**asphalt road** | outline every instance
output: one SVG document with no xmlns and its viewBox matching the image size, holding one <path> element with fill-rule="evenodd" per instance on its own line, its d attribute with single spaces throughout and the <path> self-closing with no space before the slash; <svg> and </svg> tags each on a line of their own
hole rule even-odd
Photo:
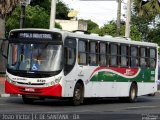
<svg viewBox="0 0 160 120">
<path fill-rule="evenodd" d="M 32 104 L 24 104 L 21 98 L 22 97 L 16 97 L 0 98 L 0 119 L 3 120 L 56 120 L 67 120 L 99 120 L 160 120 L 160 94 L 158 93 L 157 92 L 156 96 L 152 97 L 145 96 L 139 97 L 137 102 L 135 103 L 127 103 L 120 101 L 117 99 L 106 99 L 95 101 L 92 100 L 80 106 L 71 106 L 68 101 L 64 100 L 59 100 L 47 99 L 43 101 L 37 101 Z"/>
</svg>

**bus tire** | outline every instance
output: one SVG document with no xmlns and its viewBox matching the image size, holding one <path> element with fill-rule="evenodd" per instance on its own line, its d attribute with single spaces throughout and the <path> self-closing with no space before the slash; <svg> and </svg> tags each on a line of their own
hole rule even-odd
<svg viewBox="0 0 160 120">
<path fill-rule="evenodd" d="M 156 95 L 155 91 L 154 93 L 148 94 L 148 96 L 152 96 L 152 97 Z"/>
<path fill-rule="evenodd" d="M 72 105 L 76 106 L 81 104 L 82 102 L 83 104 L 83 98 L 84 100 L 83 95 L 83 85 L 79 83 L 78 82 L 75 86 L 72 100 Z"/>
<path fill-rule="evenodd" d="M 22 95 L 23 102 L 26 104 L 31 104 L 35 101 L 34 100 L 33 98 L 28 98 L 24 95 Z"/>
<path fill-rule="evenodd" d="M 130 89 L 128 100 L 128 102 L 133 103 L 137 101 L 137 85 L 134 83 L 132 83 Z"/>
</svg>

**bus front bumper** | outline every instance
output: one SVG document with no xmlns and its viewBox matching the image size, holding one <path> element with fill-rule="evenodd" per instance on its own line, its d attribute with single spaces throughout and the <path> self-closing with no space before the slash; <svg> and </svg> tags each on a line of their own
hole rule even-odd
<svg viewBox="0 0 160 120">
<path fill-rule="evenodd" d="M 62 86 L 59 84 L 53 85 L 55 86 L 46 87 L 42 88 L 42 87 L 37 88 L 39 87 L 33 87 L 17 86 L 12 84 L 7 81 L 5 81 L 5 93 L 10 94 L 17 94 L 26 95 L 24 94 L 29 95 L 43 96 L 46 97 L 44 96 L 49 97 L 62 97 Z"/>
</svg>

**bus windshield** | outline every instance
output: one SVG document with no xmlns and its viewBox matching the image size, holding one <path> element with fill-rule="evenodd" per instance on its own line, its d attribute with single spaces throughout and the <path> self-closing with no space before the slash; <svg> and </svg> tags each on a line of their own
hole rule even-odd
<svg viewBox="0 0 160 120">
<path fill-rule="evenodd" d="M 57 45 L 39 44 L 30 44 L 14 43 L 10 43 L 9 45 L 8 64 L 8 68 L 12 70 L 21 70 L 29 72 L 29 71 L 33 72 L 36 71 L 47 72 L 58 71 L 62 69 L 62 45 Z"/>
</svg>

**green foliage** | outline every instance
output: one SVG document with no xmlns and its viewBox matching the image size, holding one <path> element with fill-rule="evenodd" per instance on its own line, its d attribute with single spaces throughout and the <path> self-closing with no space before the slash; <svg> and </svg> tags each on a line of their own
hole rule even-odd
<svg viewBox="0 0 160 120">
<path fill-rule="evenodd" d="M 49 16 L 44 9 L 40 7 L 37 5 L 38 6 L 30 7 L 32 6 L 27 6 L 25 18 L 25 22 L 24 27 L 27 28 L 49 28 Z M 7 34 L 10 30 L 14 29 L 19 28 L 20 15 L 21 9 L 19 5 L 13 12 L 11 16 L 9 17 L 7 17 L 6 22 L 6 28 Z"/>
<path fill-rule="evenodd" d="M 34 6 L 38 5 L 43 8 L 44 8 L 47 13 L 49 14 L 51 9 L 51 0 L 32 0 L 31 4 L 29 5 Z"/>
<path fill-rule="evenodd" d="M 97 30 L 99 30 L 99 28 L 98 24 L 92 21 L 93 20 L 87 20 L 81 19 L 78 21 L 82 21 L 87 22 L 87 32 L 90 33 L 97 33 Z"/>
<path fill-rule="evenodd" d="M 25 22 L 24 27 L 27 28 L 49 28 L 50 12 L 50 8 L 51 0 L 33 0 L 31 3 L 31 5 L 28 5 L 26 9 Z M 6 18 L 6 33 L 7 35 L 9 31 L 13 29 L 19 28 L 20 24 L 19 26 L 20 21 L 21 7 L 19 6 L 17 6 L 11 15 Z M 63 3 L 62 1 L 58 0 L 56 6 L 57 11 L 56 12 L 56 18 L 59 19 L 69 19 L 67 15 L 68 15 L 69 10 L 68 6 Z M 55 26 L 57 28 L 63 29 L 62 28 L 60 25 L 61 24 L 56 23 Z"/>
<path fill-rule="evenodd" d="M 100 35 L 108 35 L 115 36 L 116 34 L 116 23 L 114 21 L 110 21 L 109 23 L 104 25 L 101 29 L 101 31 Z"/>
<path fill-rule="evenodd" d="M 132 25 L 131 27 L 131 31 L 130 35 L 132 40 L 138 41 L 142 41 L 142 36 L 138 29 L 139 28 L 135 25 Z"/>
<path fill-rule="evenodd" d="M 48 15 L 44 9 L 44 8 L 41 7 L 37 5 L 32 7 L 30 6 L 28 6 L 26 12 L 26 18 L 24 27 L 27 28 L 31 27 L 32 28 L 49 28 L 49 20 L 50 16 Z"/>
<path fill-rule="evenodd" d="M 149 42 L 153 42 L 158 44 L 160 47 L 160 26 L 156 26 L 158 27 L 156 28 L 151 29 L 148 35 L 148 40 Z"/>
<path fill-rule="evenodd" d="M 6 19 L 6 34 L 7 36 L 10 30 L 19 28 L 20 12 L 21 10 L 20 6 L 16 7 L 16 8 L 12 13 L 10 17 L 9 15 Z"/>
<path fill-rule="evenodd" d="M 55 28 L 63 29 L 62 28 L 62 27 L 59 23 L 55 23 Z"/>
<path fill-rule="evenodd" d="M 88 26 L 87 29 L 88 32 L 92 32 L 90 31 L 96 29 L 99 27 L 98 24 L 90 20 L 84 20 L 86 21 Z"/>
<path fill-rule="evenodd" d="M 157 43 L 160 45 L 159 41 L 159 37 L 160 37 L 158 33 L 160 32 L 159 27 L 154 25 L 153 23 L 155 23 L 155 18 L 156 18 L 159 13 L 160 15 L 160 3 L 159 5 L 158 0 L 142 1 L 144 0 L 134 0 L 134 8 L 132 12 L 132 18 L 131 16 L 132 20 L 131 19 L 132 23 L 132 24 L 136 25 L 138 29 L 138 30 L 141 34 L 142 36 L 142 40 L 145 41 Z M 149 27 L 152 26 L 154 26 L 154 28 Z"/>
<path fill-rule="evenodd" d="M 160 14 L 160 5 L 159 0 L 146 0 L 148 1 L 140 0 L 134 0 L 134 8 L 135 12 L 139 15 L 137 16 L 142 16 L 146 18 L 150 17 L 154 18 L 157 14 Z"/>
<path fill-rule="evenodd" d="M 69 17 L 67 16 L 70 10 L 69 7 L 60 0 L 57 0 L 56 7 L 56 19 L 64 19 L 69 20 Z M 50 14 L 51 6 L 51 0 L 32 0 L 31 5 L 31 6 L 35 6 L 38 5 L 43 8 L 44 8 L 47 13 Z"/>
<path fill-rule="evenodd" d="M 106 35 L 110 35 L 114 37 L 116 36 L 116 22 L 114 21 L 110 21 L 109 23 L 104 25 L 103 27 L 99 29 L 97 28 L 91 31 L 91 32 L 96 33 L 102 36 Z M 139 31 L 138 32 L 138 27 L 136 25 L 132 25 L 131 28 L 131 32 L 130 36 L 132 40 L 140 41 L 141 39 L 141 35 Z M 124 37 L 122 36 L 125 36 L 125 25 L 123 24 L 121 24 L 120 35 L 120 36 Z"/>
<path fill-rule="evenodd" d="M 58 0 L 57 4 L 56 5 L 56 19 L 64 19 L 62 20 L 66 19 L 64 20 L 69 20 L 70 18 L 69 19 L 68 14 L 70 10 L 67 5 L 62 2 L 63 1 Z"/>
</svg>

